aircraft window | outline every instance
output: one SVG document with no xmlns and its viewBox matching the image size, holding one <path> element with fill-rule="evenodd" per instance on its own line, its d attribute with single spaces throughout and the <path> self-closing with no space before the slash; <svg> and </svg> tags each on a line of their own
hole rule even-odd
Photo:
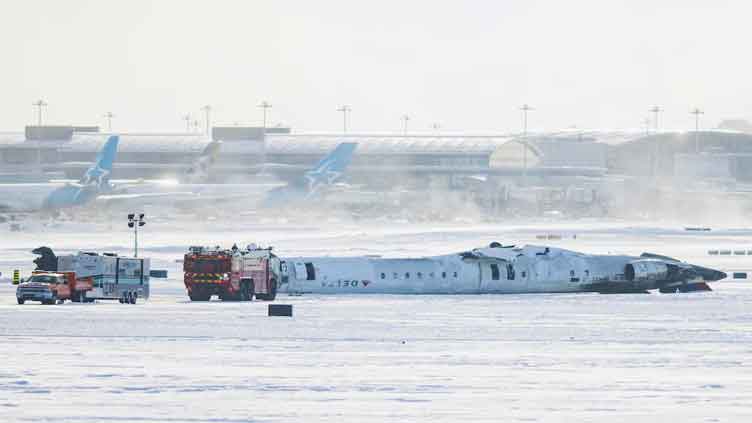
<svg viewBox="0 0 752 423">
<path fill-rule="evenodd" d="M 430 272 L 429 275 L 430 278 L 435 278 L 435 274 L 434 272 Z"/>
<path fill-rule="evenodd" d="M 575 276 L 575 272 L 574 270 L 570 270 L 570 277 L 574 277 Z"/>
<path fill-rule="evenodd" d="M 381 279 L 385 279 L 386 278 L 386 274 L 385 273 L 381 273 L 380 276 Z"/>
<path fill-rule="evenodd" d="M 408 279 L 410 278 L 410 273 L 408 272 L 405 273 L 405 278 Z"/>
<path fill-rule="evenodd" d="M 589 270 L 585 270 L 585 276 L 586 278 L 590 276 Z"/>
<path fill-rule="evenodd" d="M 513 267 L 511 264 L 507 264 L 507 279 L 510 280 L 514 280 L 515 278 L 515 272 Z"/>
<path fill-rule="evenodd" d="M 444 278 L 445 280 L 446 276 L 446 272 L 442 272 L 442 278 Z"/>
<path fill-rule="evenodd" d="M 453 277 L 456 278 L 458 277 L 458 272 L 454 271 L 456 272 L 453 272 Z"/>
<path fill-rule="evenodd" d="M 499 269 L 497 264 L 492 264 L 490 265 L 491 273 L 491 279 L 494 280 L 499 280 L 500 278 L 500 274 Z"/>
<path fill-rule="evenodd" d="M 315 269 L 313 264 L 309 262 L 310 263 L 305 263 L 306 273 L 306 280 L 314 280 L 316 279 L 315 274 Z"/>
<path fill-rule="evenodd" d="M 420 279 L 422 279 L 422 272 L 417 272 L 417 277 Z"/>
<path fill-rule="evenodd" d="M 526 277 L 526 271 L 522 271 L 521 273 L 521 277 L 524 278 Z"/>
<path fill-rule="evenodd" d="M 393 279 L 398 279 L 399 277 L 398 278 L 398 274 L 397 272 L 393 272 Z"/>
</svg>

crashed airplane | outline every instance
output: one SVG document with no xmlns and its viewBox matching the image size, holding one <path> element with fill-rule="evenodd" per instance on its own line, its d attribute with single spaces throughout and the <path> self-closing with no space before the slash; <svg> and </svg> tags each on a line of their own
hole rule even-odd
<svg viewBox="0 0 752 423">
<path fill-rule="evenodd" d="M 486 247 L 454 254 L 420 258 L 343 257 L 300 257 L 287 259 L 283 265 L 283 282 L 279 290 L 294 293 L 338 294 L 343 293 L 420 294 L 571 293 L 580 292 L 611 293 L 646 293 L 652 289 L 665 293 L 707 291 L 711 290 L 707 283 L 726 279 L 726 273 L 680 261 L 669 257 L 646 253 L 638 257 L 621 255 L 592 255 L 554 247 L 536 246 L 504 246 L 495 242 Z"/>
</svg>

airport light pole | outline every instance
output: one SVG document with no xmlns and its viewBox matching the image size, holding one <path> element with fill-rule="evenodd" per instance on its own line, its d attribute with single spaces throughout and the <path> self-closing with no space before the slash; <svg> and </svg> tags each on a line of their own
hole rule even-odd
<svg viewBox="0 0 752 423">
<path fill-rule="evenodd" d="M 654 128 L 656 135 L 659 131 L 659 115 L 663 110 L 662 108 L 656 105 L 657 106 L 654 106 L 648 110 L 649 112 L 653 113 L 654 119 Z"/>
<path fill-rule="evenodd" d="M 656 140 L 653 150 L 653 157 L 652 176 L 657 178 L 658 170 L 659 145 Z M 659 114 L 663 111 L 661 107 L 655 105 L 647 111 L 653 113 L 654 118 L 654 128 L 655 134 L 659 134 Z"/>
<path fill-rule="evenodd" d="M 342 113 L 343 115 L 343 134 L 347 134 L 348 124 L 348 115 L 352 110 L 350 106 L 348 105 L 342 105 L 341 107 L 337 109 L 337 111 Z"/>
<path fill-rule="evenodd" d="M 31 104 L 37 108 L 37 126 L 42 126 L 42 111 L 44 107 L 48 106 L 48 103 L 41 99 L 40 99 L 35 102 Z"/>
<path fill-rule="evenodd" d="M 211 127 L 210 113 L 212 108 L 210 105 L 204 105 L 201 110 L 204 111 L 205 117 L 205 127 L 206 135 L 208 136 L 210 135 Z"/>
<path fill-rule="evenodd" d="M 267 125 L 267 110 L 271 108 L 272 106 L 271 104 L 266 101 L 262 101 L 262 103 L 257 106 L 263 110 L 262 126 L 264 134 L 265 134 Z"/>
<path fill-rule="evenodd" d="M 649 128 L 650 123 L 650 119 L 646 117 L 642 122 L 644 126 L 645 130 L 645 135 L 648 136 L 649 136 L 650 126 Z"/>
<path fill-rule="evenodd" d="M 111 112 L 108 111 L 103 117 L 108 120 L 107 121 L 108 132 L 112 133 L 112 118 L 116 116 Z"/>
<path fill-rule="evenodd" d="M 145 219 L 145 214 L 141 213 L 137 215 L 133 213 L 128 214 L 128 227 L 134 229 L 134 257 L 138 257 L 138 228 L 146 224 Z"/>
<path fill-rule="evenodd" d="M 526 184 L 527 182 L 527 148 L 528 150 L 527 142 L 528 120 L 528 112 L 535 110 L 535 109 L 527 104 L 523 104 L 520 108 L 523 114 L 523 183 Z"/>
<path fill-rule="evenodd" d="M 406 114 L 401 117 L 401 118 L 403 122 L 403 135 L 406 136 L 407 136 L 408 127 L 408 123 L 410 119 L 409 115 Z"/>
<path fill-rule="evenodd" d="M 189 114 L 187 114 L 183 116 L 183 120 L 185 121 L 186 125 L 186 132 L 188 133 L 190 132 L 191 122 L 191 115 Z"/>
<path fill-rule="evenodd" d="M 699 154 L 700 151 L 699 146 L 699 119 L 701 114 L 704 114 L 704 112 L 698 108 L 695 108 L 689 113 L 694 115 L 695 117 L 695 154 Z"/>
</svg>

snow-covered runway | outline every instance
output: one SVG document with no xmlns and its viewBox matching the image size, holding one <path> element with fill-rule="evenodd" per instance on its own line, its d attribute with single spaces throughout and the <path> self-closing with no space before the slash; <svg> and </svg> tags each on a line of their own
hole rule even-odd
<svg viewBox="0 0 752 423">
<path fill-rule="evenodd" d="M 194 230 L 189 241 L 177 230 L 156 227 L 144 234 L 144 253 L 155 258 L 154 268 L 169 268 L 172 277 L 166 281 L 152 280 L 153 295 L 148 303 L 133 305 L 110 303 L 16 306 L 13 286 L 0 282 L 0 421 L 242 422 L 261 421 L 656 421 L 671 419 L 684 422 L 747 421 L 752 417 L 752 288 L 747 282 L 719 283 L 711 293 L 671 295 L 551 295 L 279 297 L 278 302 L 294 304 L 294 318 L 267 318 L 266 303 L 189 303 L 183 291 L 175 261 L 189 244 L 241 241 L 271 243 L 281 252 L 292 254 L 389 253 L 393 255 L 436 254 L 471 248 L 497 239 L 534 242 L 536 234 L 554 232 L 566 235 L 554 245 L 594 252 L 636 253 L 649 250 L 716 267 L 737 270 L 752 268 L 752 257 L 707 257 L 707 247 L 745 246 L 750 232 L 730 231 L 699 234 L 647 229 L 588 227 L 469 227 L 423 228 L 404 225 L 365 229 L 345 226 L 323 230 L 300 228 L 287 230 L 251 227 L 218 235 L 205 229 Z M 96 234 L 74 240 L 61 228 L 34 234 L 8 234 L 0 264 L 4 274 L 14 267 L 30 270 L 30 249 L 45 243 L 65 251 L 86 241 L 85 248 L 127 251 L 127 233 Z"/>
</svg>

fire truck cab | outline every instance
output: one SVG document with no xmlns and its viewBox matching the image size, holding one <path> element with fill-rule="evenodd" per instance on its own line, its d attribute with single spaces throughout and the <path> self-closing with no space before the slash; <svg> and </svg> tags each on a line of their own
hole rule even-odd
<svg viewBox="0 0 752 423">
<path fill-rule="evenodd" d="M 224 301 L 251 301 L 254 296 L 259 300 L 271 301 L 275 299 L 280 275 L 280 259 L 273 254 L 271 248 L 259 248 L 252 244 L 244 250 L 235 247 L 228 249 L 201 247 L 190 247 L 189 251 L 184 257 L 184 281 L 189 297 L 193 301 L 208 301 L 215 295 Z"/>
</svg>

